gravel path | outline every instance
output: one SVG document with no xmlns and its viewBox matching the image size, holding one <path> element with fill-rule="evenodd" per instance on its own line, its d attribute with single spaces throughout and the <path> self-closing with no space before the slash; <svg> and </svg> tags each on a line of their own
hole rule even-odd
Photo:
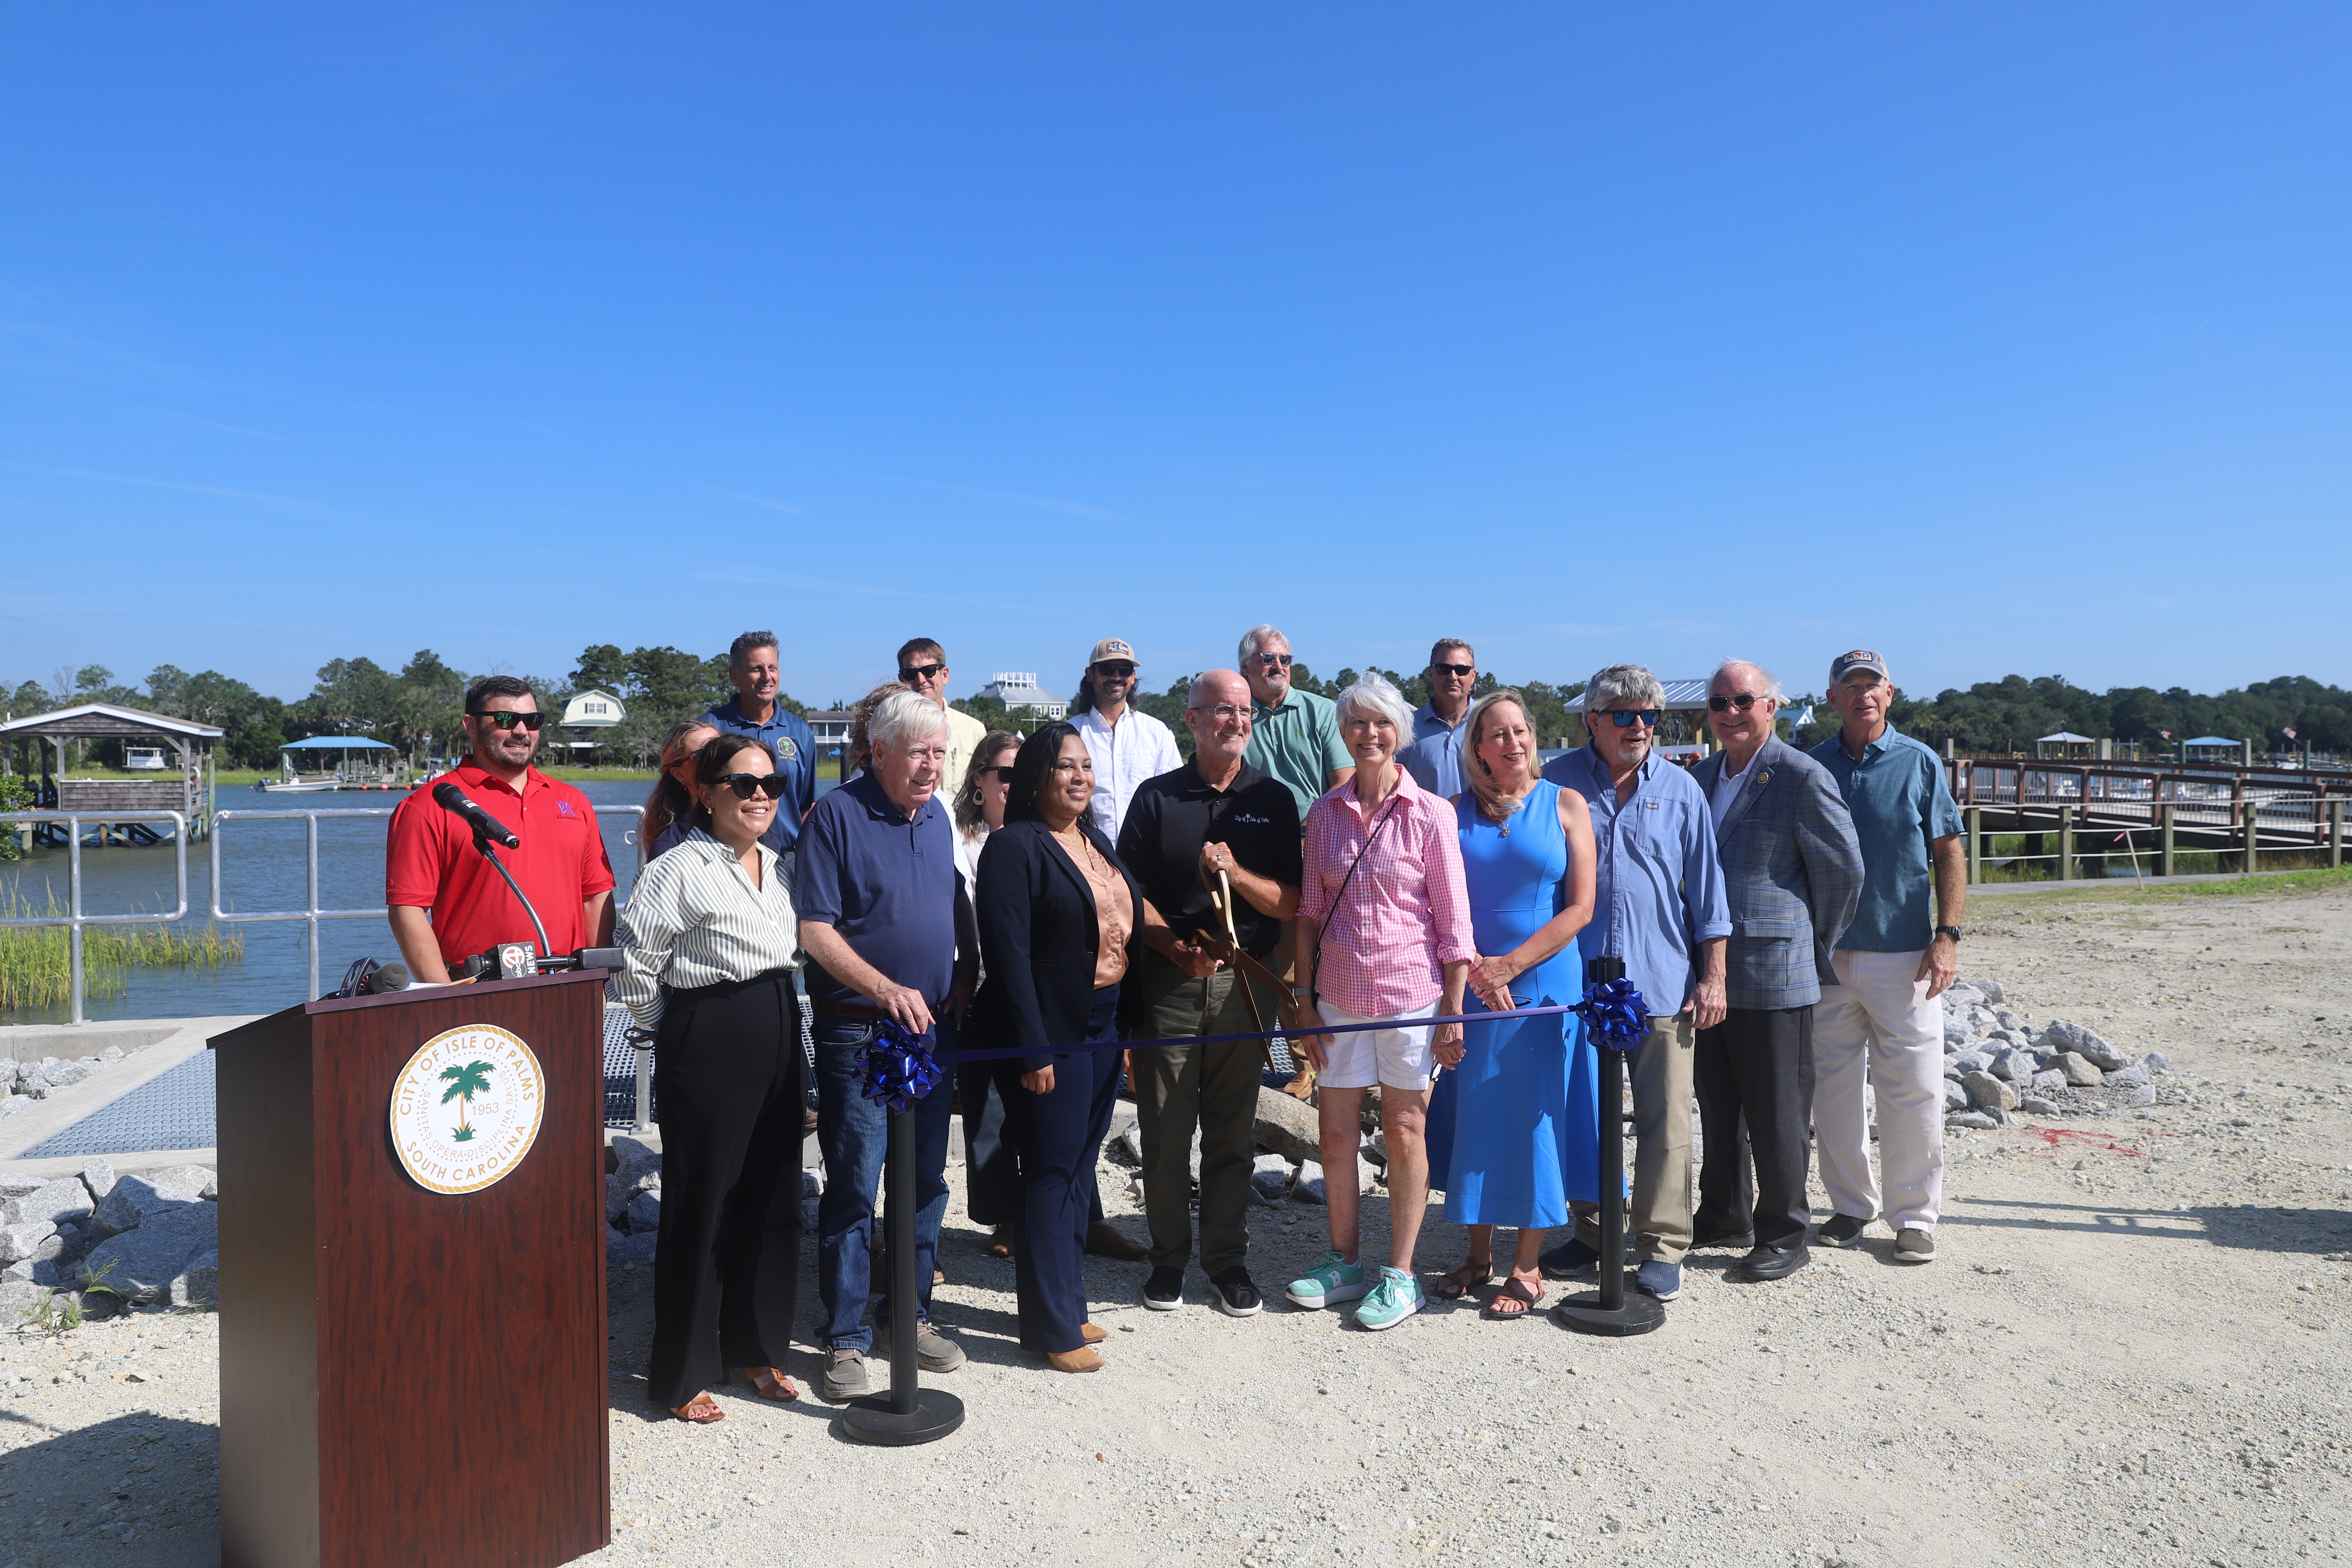
<svg viewBox="0 0 2352 1568">
<path fill-rule="evenodd" d="M 2341 885 L 2306 897 L 2075 895 L 1976 900 L 1965 971 L 2002 980 L 2037 1017 L 2074 1017 L 2131 1050 L 2171 1053 L 2167 1102 L 2140 1114 L 2040 1121 L 1953 1136 L 1938 1263 L 1898 1266 L 1884 1230 L 1777 1286 L 1726 1284 L 1727 1254 L 1697 1255 L 1664 1331 L 1629 1342 L 1584 1340 L 1540 1321 L 1495 1324 L 1444 1305 L 1382 1335 L 1284 1307 L 1239 1321 L 1211 1311 L 1196 1274 L 1186 1310 L 1151 1314 L 1138 1302 L 1139 1266 L 1090 1266 L 1111 1368 L 1080 1379 L 1042 1372 L 1012 1346 L 1011 1274 L 952 1208 L 937 1313 L 973 1358 L 947 1380 L 971 1412 L 961 1432 L 925 1449 L 872 1450 L 845 1442 L 814 1396 L 783 1407 L 721 1390 L 729 1419 L 712 1429 L 653 1419 L 639 1391 L 650 1308 L 642 1268 L 614 1280 L 614 1545 L 590 1563 L 1045 1563 L 1196 1564 L 1465 1562 L 1873 1564 L 2224 1563 L 2337 1561 L 2352 1537 L 2346 1323 L 2352 1315 L 2352 901 Z M 213 1321 L 144 1314 L 57 1335 L 0 1335 L 0 1564 L 215 1563 Z M 1253 1271 L 1270 1292 L 1321 1254 L 1321 1210 L 1289 1203 L 1256 1215 Z M 1421 1262 L 1442 1268 L 1460 1258 L 1461 1231 L 1435 1223 Z M 1125 1173 L 1105 1167 L 1106 1203 L 1125 1215 Z M 1368 1252 L 1381 1250 L 1377 1198 L 1367 1202 Z"/>
</svg>

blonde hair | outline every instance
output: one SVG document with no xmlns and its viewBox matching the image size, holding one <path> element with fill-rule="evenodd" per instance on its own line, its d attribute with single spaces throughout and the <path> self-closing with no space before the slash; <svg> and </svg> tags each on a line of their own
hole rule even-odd
<svg viewBox="0 0 2352 1568">
<path fill-rule="evenodd" d="M 1463 774 L 1476 800 L 1480 815 L 1494 822 L 1507 821 L 1524 801 L 1525 795 L 1514 796 L 1504 794 L 1479 752 L 1482 727 L 1488 710 L 1506 701 L 1518 709 L 1524 721 L 1530 724 L 1524 698 L 1514 689 L 1497 689 L 1476 700 L 1465 719 L 1468 757 Z M 1529 790 L 1538 775 L 1534 766 L 1534 740 L 1530 732 Z"/>
<path fill-rule="evenodd" d="M 840 776 L 845 782 L 871 763 L 869 728 L 877 712 L 889 698 L 901 694 L 911 694 L 911 688 L 895 679 L 877 686 L 852 706 Z"/>
</svg>

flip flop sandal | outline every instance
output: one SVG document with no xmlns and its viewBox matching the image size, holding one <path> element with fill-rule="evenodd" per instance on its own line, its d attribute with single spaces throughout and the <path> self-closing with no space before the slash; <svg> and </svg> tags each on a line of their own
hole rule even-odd
<svg viewBox="0 0 2352 1568">
<path fill-rule="evenodd" d="M 797 1401 L 801 1393 L 788 1376 L 774 1367 L 748 1367 L 741 1369 L 760 1397 L 777 1402 Z"/>
<path fill-rule="evenodd" d="M 685 1406 L 674 1407 L 671 1412 L 677 1418 L 694 1424 L 709 1424 L 724 1419 L 724 1413 L 706 1391 L 699 1394 Z"/>
<path fill-rule="evenodd" d="M 1520 1321 L 1535 1315 L 1535 1309 L 1547 1293 L 1539 1288 L 1531 1289 L 1526 1282 L 1512 1277 L 1482 1310 L 1482 1317 L 1494 1321 Z M 1499 1304 L 1507 1299 L 1523 1303 L 1517 1310 L 1496 1310 Z"/>
<path fill-rule="evenodd" d="M 1492 1278 L 1491 1267 L 1482 1270 L 1475 1262 L 1465 1264 L 1441 1276 L 1432 1289 L 1432 1293 L 1441 1300 L 1460 1300 L 1472 1290 L 1486 1284 Z"/>
</svg>

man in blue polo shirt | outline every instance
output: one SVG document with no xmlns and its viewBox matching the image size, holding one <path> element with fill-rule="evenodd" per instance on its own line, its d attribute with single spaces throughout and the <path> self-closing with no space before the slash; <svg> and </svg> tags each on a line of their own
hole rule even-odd
<svg viewBox="0 0 2352 1568">
<path fill-rule="evenodd" d="M 749 631 L 735 638 L 730 648 L 730 679 L 739 695 L 704 715 L 704 721 L 724 732 L 749 734 L 765 742 L 773 755 L 777 775 L 787 780 L 786 788 L 762 841 L 781 857 L 793 849 L 814 800 L 815 741 L 813 731 L 801 717 L 783 709 L 779 701 L 780 667 L 775 635 L 767 631 Z"/>
<path fill-rule="evenodd" d="M 945 716 L 930 699 L 897 691 L 876 708 L 867 723 L 872 756 L 867 769 L 818 803 L 799 838 L 795 900 L 812 1011 L 824 1190 L 819 1205 L 818 1280 L 824 1321 L 822 1398 L 841 1403 L 870 1393 L 865 1361 L 877 1338 L 864 1321 L 872 1276 L 873 1208 L 887 1145 L 888 1112 L 862 1095 L 858 1065 L 884 1020 L 894 1020 L 911 1035 L 928 1036 L 954 988 L 958 892 L 953 842 L 946 810 L 935 797 L 947 750 Z M 946 1373 L 963 1363 L 965 1352 L 928 1321 L 934 1259 L 948 1193 L 944 1173 L 951 1096 L 942 1089 L 913 1101 L 908 1112 L 916 1138 L 917 1354 L 925 1370 Z M 877 1320 L 888 1322 L 887 1289 Z"/>
<path fill-rule="evenodd" d="M 1832 955 L 1835 984 L 1825 984 L 1815 1015 L 1813 1114 L 1821 1181 L 1836 1212 L 1816 1233 L 1825 1246 L 1851 1246 L 1882 1212 L 1881 1184 L 1873 1177 L 1864 1097 L 1874 1093 L 1885 1218 L 1896 1232 L 1896 1258 L 1923 1264 L 1935 1258 L 1943 1163 L 1942 1019 L 1937 999 L 1954 979 L 1966 882 L 1961 822 L 1940 761 L 1928 747 L 1895 731 L 1885 717 L 1895 695 L 1885 660 L 1876 652 L 1854 649 L 1832 661 L 1828 699 L 1842 719 L 1841 732 L 1810 752 L 1836 779 L 1863 852 L 1864 885 L 1858 910 Z"/>
</svg>

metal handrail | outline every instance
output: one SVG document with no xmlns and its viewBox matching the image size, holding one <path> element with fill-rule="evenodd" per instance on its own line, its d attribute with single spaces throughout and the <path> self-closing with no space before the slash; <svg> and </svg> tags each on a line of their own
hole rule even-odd
<svg viewBox="0 0 2352 1568">
<path fill-rule="evenodd" d="M 0 926 L 16 928 L 65 926 L 69 928 L 71 1023 L 85 1023 L 84 928 L 89 925 L 170 923 L 184 918 L 188 908 L 186 849 L 189 819 L 177 811 L 131 812 L 109 810 L 98 813 L 37 811 L 0 814 L 0 822 L 63 823 L 68 825 L 69 911 L 62 916 L 0 919 Z M 173 825 L 177 905 L 169 914 L 89 915 L 82 911 L 80 824 L 86 820 L 102 825 L 132 822 L 166 822 Z"/>
<path fill-rule="evenodd" d="M 319 818 L 389 817 L 397 807 L 294 810 L 224 809 L 215 813 L 211 842 L 211 917 L 224 923 L 236 923 L 304 921 L 307 927 L 308 984 L 306 997 L 319 995 L 320 983 L 319 926 L 321 920 L 377 918 L 388 914 L 386 906 L 354 910 L 322 910 L 319 904 Z M 231 819 L 305 819 L 308 907 L 303 910 L 236 913 L 222 908 L 221 823 Z"/>
</svg>

